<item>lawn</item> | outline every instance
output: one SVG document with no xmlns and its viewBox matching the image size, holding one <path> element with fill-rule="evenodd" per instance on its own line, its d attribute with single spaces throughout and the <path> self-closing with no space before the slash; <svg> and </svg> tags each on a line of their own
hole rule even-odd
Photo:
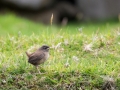
<svg viewBox="0 0 120 90">
<path fill-rule="evenodd" d="M 59 26 L 51 25 L 44 26 L 46 25 L 31 22 L 31 21 L 20 18 L 12 14 L 8 15 L 0 16 L 0 44 L 1 48 L 0 49 L 0 89 L 3 90 L 26 90 L 30 89 L 35 90 L 88 90 L 102 90 L 100 89 L 109 90 L 120 90 L 120 33 L 119 29 L 120 27 L 120 23 L 118 22 L 91 23 L 69 24 L 66 26 Z M 28 63 L 26 53 L 25 55 L 25 51 L 32 52 L 36 49 L 43 44 L 47 44 L 51 47 L 50 52 L 50 57 L 45 63 L 40 65 L 39 69 L 40 69 L 41 74 L 38 74 L 37 70 L 32 65 Z M 115 89 L 109 89 L 113 87 Z"/>
</svg>

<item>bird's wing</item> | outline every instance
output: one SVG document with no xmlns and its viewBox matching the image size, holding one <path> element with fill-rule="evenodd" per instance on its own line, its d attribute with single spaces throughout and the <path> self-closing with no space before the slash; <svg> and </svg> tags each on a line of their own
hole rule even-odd
<svg viewBox="0 0 120 90">
<path fill-rule="evenodd" d="M 34 65 L 38 64 L 38 62 L 44 58 L 45 54 L 43 53 L 33 53 L 29 58 L 28 62 L 34 64 Z"/>
</svg>

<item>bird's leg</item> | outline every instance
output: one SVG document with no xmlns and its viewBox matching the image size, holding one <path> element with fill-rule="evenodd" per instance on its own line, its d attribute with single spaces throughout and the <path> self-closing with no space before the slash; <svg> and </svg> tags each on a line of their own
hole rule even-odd
<svg viewBox="0 0 120 90">
<path fill-rule="evenodd" d="M 36 68 L 39 74 L 41 74 L 40 70 L 39 69 L 37 65 Z"/>
</svg>

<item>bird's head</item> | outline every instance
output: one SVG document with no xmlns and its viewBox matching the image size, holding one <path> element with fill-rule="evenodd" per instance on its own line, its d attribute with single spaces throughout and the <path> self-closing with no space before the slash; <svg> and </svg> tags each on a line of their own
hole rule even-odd
<svg viewBox="0 0 120 90">
<path fill-rule="evenodd" d="M 44 45 L 40 47 L 40 51 L 41 50 L 49 51 L 50 47 L 46 45 Z"/>
</svg>

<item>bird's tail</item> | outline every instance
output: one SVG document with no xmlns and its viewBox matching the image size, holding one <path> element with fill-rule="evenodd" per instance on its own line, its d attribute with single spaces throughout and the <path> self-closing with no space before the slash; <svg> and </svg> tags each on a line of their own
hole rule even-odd
<svg viewBox="0 0 120 90">
<path fill-rule="evenodd" d="M 30 55 L 27 51 L 25 52 L 28 57 L 30 57 Z"/>
</svg>

